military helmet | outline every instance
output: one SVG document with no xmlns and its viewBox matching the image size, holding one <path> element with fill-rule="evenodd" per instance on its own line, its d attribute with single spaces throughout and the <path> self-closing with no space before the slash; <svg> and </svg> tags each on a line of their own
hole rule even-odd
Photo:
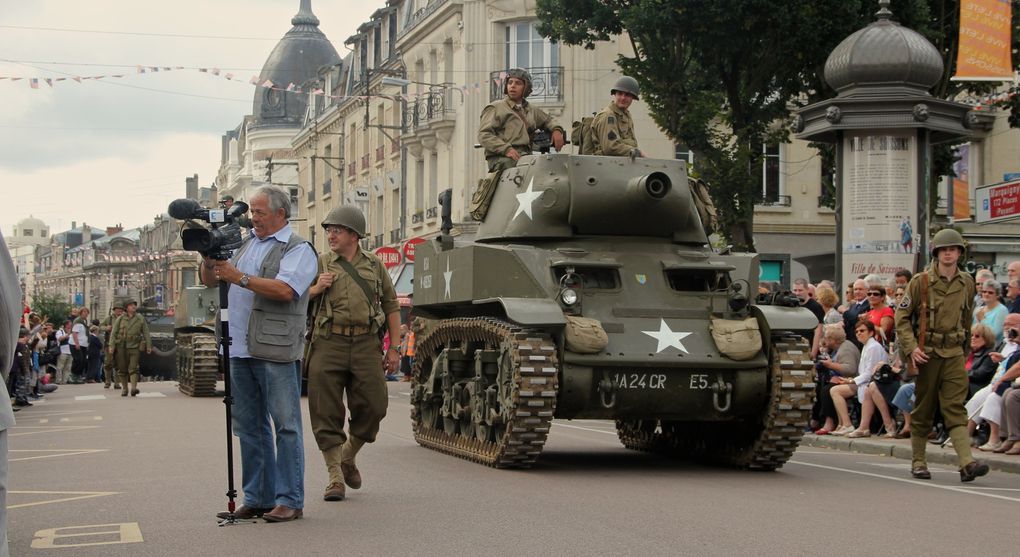
<svg viewBox="0 0 1020 557">
<path fill-rule="evenodd" d="M 611 90 L 611 94 L 614 94 L 618 91 L 629 93 L 633 96 L 635 100 L 639 100 L 640 87 L 637 81 L 633 78 L 629 76 L 621 76 L 616 82 Z"/>
<path fill-rule="evenodd" d="M 138 306 L 138 302 L 132 299 L 128 299 L 124 301 L 123 307 L 126 309 L 127 306 L 132 305 Z"/>
<path fill-rule="evenodd" d="M 532 78 L 529 72 L 521 68 L 514 68 L 507 71 L 504 81 L 504 90 L 503 88 L 504 95 L 508 95 L 508 84 L 510 78 L 517 78 L 523 80 L 525 83 L 525 89 L 523 94 L 523 98 L 527 98 L 533 90 L 532 84 L 533 84 Z"/>
<path fill-rule="evenodd" d="M 346 227 L 351 229 L 361 238 L 366 237 L 366 222 L 365 217 L 362 211 L 352 206 L 345 205 L 333 208 L 322 222 L 323 229 L 329 225 L 337 225 Z"/>
<path fill-rule="evenodd" d="M 961 234 L 954 229 L 950 228 L 940 230 L 933 236 L 930 247 L 930 252 L 933 258 L 940 248 L 954 246 L 960 247 L 962 253 L 966 253 L 966 244 Z"/>
</svg>

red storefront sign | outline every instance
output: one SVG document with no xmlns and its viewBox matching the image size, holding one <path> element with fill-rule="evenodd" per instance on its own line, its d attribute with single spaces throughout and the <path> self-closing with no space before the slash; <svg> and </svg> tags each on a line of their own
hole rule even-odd
<svg viewBox="0 0 1020 557">
<path fill-rule="evenodd" d="M 404 243 L 402 249 L 404 257 L 408 262 L 414 262 L 415 258 L 415 249 L 417 245 L 425 242 L 424 238 L 418 237 L 410 239 Z"/>
<path fill-rule="evenodd" d="M 381 247 L 373 251 L 380 259 L 387 268 L 391 268 L 400 264 L 401 260 L 401 253 L 396 248 L 390 247 Z"/>
</svg>

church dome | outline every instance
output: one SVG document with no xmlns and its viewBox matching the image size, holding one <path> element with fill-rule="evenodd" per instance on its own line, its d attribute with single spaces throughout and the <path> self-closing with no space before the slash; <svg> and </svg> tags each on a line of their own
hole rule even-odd
<svg viewBox="0 0 1020 557">
<path fill-rule="evenodd" d="M 904 87 L 926 92 L 938 82 L 943 72 L 943 62 L 938 50 L 922 35 L 891 20 L 892 13 L 888 9 L 889 0 L 882 0 L 876 21 L 846 38 L 833 50 L 826 62 L 824 72 L 826 81 L 842 96 L 890 87 Z"/>
<path fill-rule="evenodd" d="M 30 216 L 17 222 L 14 228 L 14 236 L 11 240 L 12 244 L 43 244 L 49 242 L 49 226 L 45 222 L 40 219 Z"/>
<path fill-rule="evenodd" d="M 338 64 L 341 60 L 333 45 L 318 28 L 319 20 L 312 12 L 309 0 L 301 0 L 299 12 L 290 20 L 293 26 L 280 41 L 267 58 L 259 77 L 259 83 L 255 91 L 253 104 L 254 128 L 271 127 L 300 127 L 307 109 L 307 94 L 285 91 L 290 84 L 300 88 L 305 81 L 316 77 L 320 67 Z M 272 82 L 272 87 L 261 87 L 268 80 Z"/>
</svg>

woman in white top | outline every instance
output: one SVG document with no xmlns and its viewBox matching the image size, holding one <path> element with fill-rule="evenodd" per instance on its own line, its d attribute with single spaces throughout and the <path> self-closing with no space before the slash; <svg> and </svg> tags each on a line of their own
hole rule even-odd
<svg viewBox="0 0 1020 557">
<path fill-rule="evenodd" d="M 862 404 L 865 399 L 867 386 L 871 381 L 874 371 L 883 363 L 888 363 L 888 354 L 878 339 L 878 330 L 875 324 L 863 316 L 855 326 L 855 334 L 857 338 L 863 345 L 857 375 L 851 378 L 843 378 L 842 383 L 831 389 L 832 400 L 838 416 L 839 426 L 832 434 L 837 435 L 847 435 L 855 430 L 850 418 L 846 400 L 855 395 Z"/>
</svg>

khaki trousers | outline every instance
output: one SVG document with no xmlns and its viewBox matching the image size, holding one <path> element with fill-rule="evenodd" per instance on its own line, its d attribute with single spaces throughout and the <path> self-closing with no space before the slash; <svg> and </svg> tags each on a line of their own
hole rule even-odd
<svg viewBox="0 0 1020 557">
<path fill-rule="evenodd" d="M 122 346 L 118 346 L 115 350 L 118 372 L 118 379 L 122 386 L 124 391 L 128 391 L 128 384 L 129 380 L 132 389 L 136 388 L 139 378 L 139 370 L 140 349 L 137 348 L 133 349 Z"/>
<path fill-rule="evenodd" d="M 115 370 L 116 350 L 114 355 L 110 355 L 107 350 L 103 366 L 104 385 L 108 386 L 112 383 L 117 383 L 118 381 Z"/>
<path fill-rule="evenodd" d="M 369 334 L 352 337 L 333 334 L 329 339 L 314 338 L 308 354 L 308 403 L 312 428 L 319 449 L 323 451 L 344 443 L 348 437 L 344 431 L 344 422 L 347 412 L 344 402 L 345 393 L 350 415 L 348 422 L 350 435 L 367 442 L 373 442 L 379 430 L 379 424 L 386 414 L 388 403 L 388 393 L 382 367 L 382 349 L 377 335 Z"/>
<path fill-rule="evenodd" d="M 931 352 L 929 361 L 919 368 L 919 373 L 916 379 L 915 403 L 911 416 L 911 437 L 913 466 L 926 466 L 926 446 L 928 436 L 932 429 L 934 416 L 937 408 L 941 409 L 946 429 L 949 433 L 958 457 L 958 463 L 961 468 L 973 461 L 969 436 L 966 429 L 967 417 L 964 402 L 968 394 L 968 380 L 965 369 L 965 356 L 961 355 L 945 358 Z"/>
</svg>

